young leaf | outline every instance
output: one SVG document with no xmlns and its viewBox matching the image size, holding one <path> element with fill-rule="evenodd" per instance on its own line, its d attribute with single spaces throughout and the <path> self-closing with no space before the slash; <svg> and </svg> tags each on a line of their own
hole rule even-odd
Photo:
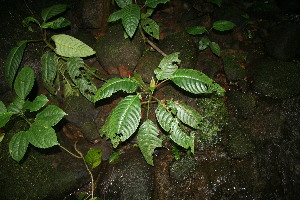
<svg viewBox="0 0 300 200">
<path fill-rule="evenodd" d="M 158 106 L 156 110 L 155 111 L 156 116 L 157 120 L 162 128 L 167 132 L 169 132 L 171 127 L 171 122 L 173 121 L 173 117 L 171 113 L 167 111 L 165 107 L 163 106 L 167 106 L 161 103 L 158 103 Z"/>
<path fill-rule="evenodd" d="M 218 44 L 214 42 L 212 42 L 209 44 L 210 48 L 215 55 L 220 56 L 220 48 Z"/>
<path fill-rule="evenodd" d="M 30 23 L 36 23 L 39 27 L 40 25 L 40 24 L 38 20 L 32 17 L 28 17 L 26 18 L 22 21 L 23 27 L 28 27 L 28 30 L 32 31 L 32 26 L 31 28 Z"/>
<path fill-rule="evenodd" d="M 4 112 L 8 112 L 7 111 L 6 107 L 2 101 L 0 101 L 0 113 Z"/>
<path fill-rule="evenodd" d="M 19 97 L 16 97 L 14 101 L 7 107 L 7 111 L 10 112 L 12 112 L 16 114 L 16 113 L 20 113 L 22 111 L 25 101 Z"/>
<path fill-rule="evenodd" d="M 49 22 L 44 22 L 41 24 L 41 28 L 45 28 L 44 29 L 48 28 L 57 29 L 66 27 L 71 25 L 71 22 L 68 20 L 62 17 L 59 18 L 53 21 Z"/>
<path fill-rule="evenodd" d="M 93 49 L 79 40 L 71 36 L 63 34 L 59 34 L 51 37 L 52 39 L 55 43 L 56 47 L 55 51 L 58 55 L 66 57 L 85 57 L 90 56 L 96 53 Z"/>
<path fill-rule="evenodd" d="M 194 153 L 194 137 L 186 135 L 181 129 L 179 125 L 179 123 L 177 119 L 174 119 L 172 123 L 171 124 L 170 137 L 172 141 L 173 141 L 180 146 L 181 146 L 186 149 L 191 148 L 191 152 Z"/>
<path fill-rule="evenodd" d="M 168 105 L 172 108 L 175 108 L 176 112 L 176 116 L 179 120 L 185 124 L 186 124 L 193 128 L 198 129 L 200 128 L 199 125 L 203 119 L 201 115 L 191 107 L 181 102 L 180 103 L 175 101 L 168 101 Z"/>
<path fill-rule="evenodd" d="M 210 45 L 211 41 L 207 38 L 202 38 L 199 42 L 199 50 L 204 50 Z"/>
<path fill-rule="evenodd" d="M 27 100 L 26 101 L 24 105 L 24 109 L 28 109 L 31 111 L 29 112 L 34 112 L 39 110 L 40 109 L 49 101 L 45 95 L 42 94 L 38 96 L 33 100 L 35 101 L 31 102 Z"/>
<path fill-rule="evenodd" d="M 9 121 L 11 116 L 16 113 L 12 112 L 0 112 L 0 128 L 4 127 L 8 121 Z"/>
<path fill-rule="evenodd" d="M 211 3 L 215 4 L 220 7 L 222 3 L 223 0 L 210 0 L 211 2 Z"/>
<path fill-rule="evenodd" d="M 130 4 L 132 4 L 132 0 L 115 0 L 115 1 L 120 8 L 123 8 Z"/>
<path fill-rule="evenodd" d="M 214 22 L 212 28 L 219 31 L 225 31 L 233 29 L 236 26 L 233 22 L 225 20 L 222 20 Z"/>
<path fill-rule="evenodd" d="M 28 132 L 26 131 L 22 131 L 15 134 L 14 135 L 11 139 L 9 143 L 9 152 L 12 158 L 18 162 L 23 158 L 27 150 L 27 149 L 29 142 L 27 138 L 28 136 Z"/>
<path fill-rule="evenodd" d="M 138 5 L 134 4 L 130 4 L 128 5 L 122 9 L 123 14 L 122 17 L 122 23 L 125 30 L 129 37 L 132 38 L 138 26 L 140 18 L 140 9 Z"/>
<path fill-rule="evenodd" d="M 122 18 L 123 14 L 123 10 L 119 10 L 115 12 L 114 12 L 111 14 L 110 15 L 108 19 L 108 22 L 114 22 Z"/>
<path fill-rule="evenodd" d="M 146 33 L 147 33 L 151 36 L 158 40 L 159 40 L 159 27 L 157 23 L 153 20 L 149 18 L 144 18 L 146 19 L 142 19 L 141 22 L 142 27 Z"/>
<path fill-rule="evenodd" d="M 14 79 L 15 79 L 16 74 L 22 59 L 23 55 L 27 42 L 28 41 L 24 40 L 18 43 L 17 47 L 14 47 L 10 52 L 8 56 L 4 67 L 5 73 L 5 77 L 7 81 L 9 86 L 12 88 Z"/>
<path fill-rule="evenodd" d="M 42 18 L 44 21 L 45 22 L 49 20 L 51 18 L 55 16 L 64 12 L 69 7 L 65 4 L 56 4 L 58 5 L 54 5 L 43 10 L 42 10 L 41 14 Z"/>
<path fill-rule="evenodd" d="M 154 10 L 155 9 L 149 8 L 148 8 L 146 13 L 142 13 L 141 15 L 141 19 L 145 19 L 151 16 Z"/>
<path fill-rule="evenodd" d="M 68 59 L 67 64 L 69 72 L 69 74 L 72 80 L 79 89 L 79 90 L 83 96 L 87 98 L 89 101 L 94 102 L 94 96 L 97 90 L 96 86 L 94 84 L 91 80 L 89 80 L 85 73 L 82 71 L 81 71 L 84 67 L 84 63 L 82 58 L 74 57 L 72 57 Z"/>
<path fill-rule="evenodd" d="M 67 115 L 63 110 L 58 107 L 54 105 L 48 105 L 44 110 L 37 114 L 35 120 L 38 121 L 47 121 L 47 122 L 50 126 L 54 126 L 55 125 L 66 115 Z"/>
<path fill-rule="evenodd" d="M 109 97 L 114 93 L 118 91 L 122 90 L 128 93 L 131 93 L 136 91 L 139 85 L 137 82 L 132 80 L 128 78 L 122 78 L 124 79 L 118 78 L 113 78 L 109 80 L 99 88 L 94 97 L 94 102 Z"/>
<path fill-rule="evenodd" d="M 90 168 L 94 168 L 100 165 L 102 160 L 102 150 L 100 149 L 90 149 L 84 158 L 85 161 Z"/>
<path fill-rule="evenodd" d="M 163 80 L 171 77 L 171 76 L 178 68 L 177 64 L 175 63 L 179 63 L 181 62 L 178 57 L 179 56 L 179 52 L 174 52 L 176 53 L 173 53 L 164 57 L 160 63 L 158 67 L 158 68 L 155 69 L 154 72 L 156 74 L 156 78 L 159 80 Z"/>
<path fill-rule="evenodd" d="M 36 147 L 41 148 L 48 148 L 59 144 L 57 140 L 57 137 L 55 131 L 51 126 L 51 125 L 48 121 L 42 120 L 38 120 L 33 123 L 27 132 L 28 134 L 28 136 L 27 137 L 29 142 Z"/>
<path fill-rule="evenodd" d="M 157 137 L 159 133 L 158 129 L 157 128 L 153 122 L 148 119 L 140 126 L 142 127 L 139 128 L 137 140 L 138 141 L 138 145 L 147 163 L 153 166 L 153 158 L 152 154 L 154 153 L 155 148 L 160 147 L 162 147 L 162 140 Z"/>
<path fill-rule="evenodd" d="M 28 66 L 27 66 L 23 68 L 22 69 L 18 74 L 15 81 L 14 85 L 14 89 L 16 93 L 20 98 L 24 100 L 31 90 L 34 84 L 34 73 L 32 69 Z"/>
<path fill-rule="evenodd" d="M 141 107 L 140 100 L 138 95 L 130 95 L 126 97 L 113 109 L 106 121 L 104 126 L 100 129 L 100 133 L 101 135 L 105 134 L 111 141 L 115 149 L 121 141 L 124 141 L 128 139 L 136 130 L 139 124 L 141 116 Z"/>
<path fill-rule="evenodd" d="M 170 79 L 178 86 L 183 89 L 191 93 L 195 94 L 199 94 L 217 92 L 218 94 L 222 94 L 225 92 L 223 88 L 219 85 L 213 82 L 213 80 L 211 79 L 203 73 L 199 71 L 190 69 L 178 69 L 172 76 Z"/>
<path fill-rule="evenodd" d="M 42 70 L 42 77 L 44 82 L 53 82 L 56 76 L 57 72 L 57 63 L 55 54 L 52 52 L 47 51 L 47 52 L 44 53 L 41 58 Z"/>
<path fill-rule="evenodd" d="M 169 0 L 146 0 L 145 5 L 152 8 L 156 8 L 156 6 L 160 3 L 165 3 L 171 1 Z"/>
<path fill-rule="evenodd" d="M 199 35 L 209 31 L 206 30 L 206 27 L 202 26 L 195 26 L 190 28 L 189 28 L 185 31 L 188 33 L 192 35 Z"/>
</svg>

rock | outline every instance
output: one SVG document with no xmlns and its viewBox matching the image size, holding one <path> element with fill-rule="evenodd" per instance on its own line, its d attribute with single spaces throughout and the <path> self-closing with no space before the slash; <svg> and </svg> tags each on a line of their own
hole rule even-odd
<svg viewBox="0 0 300 200">
<path fill-rule="evenodd" d="M 281 10 L 291 12 L 295 12 L 299 14 L 300 12 L 300 1 L 298 0 L 291 0 L 287 1 L 283 0 L 275 0 L 276 3 Z"/>
<path fill-rule="evenodd" d="M 131 71 L 133 71 L 137 64 L 139 59 L 142 55 L 144 48 L 144 44 L 142 39 L 136 33 L 133 39 L 128 39 L 130 38 L 124 39 L 124 30 L 121 24 L 113 26 L 109 28 L 105 36 L 98 39 L 94 48 L 96 52 L 97 58 L 106 71 L 110 74 L 119 74 L 119 67 L 125 66 Z"/>
<path fill-rule="evenodd" d="M 193 158 L 189 156 L 186 156 L 181 159 L 174 162 L 170 167 L 170 174 L 171 178 L 177 180 L 175 181 L 180 182 L 186 179 L 195 169 L 196 164 L 196 160 Z"/>
<path fill-rule="evenodd" d="M 263 59 L 250 63 L 249 68 L 250 74 L 253 81 L 253 87 L 256 92 L 261 94 L 267 96 L 277 99 L 282 99 L 291 97 L 296 95 L 300 93 L 300 68 L 295 64 L 291 62 L 276 61 L 269 59 Z"/>
<path fill-rule="evenodd" d="M 224 66 L 224 69 L 227 79 L 231 82 L 242 80 L 246 75 L 245 66 L 243 63 L 245 62 L 245 55 L 244 55 L 241 53 L 232 54 L 232 51 L 230 55 L 230 51 L 222 54 L 222 58 Z"/>
<path fill-rule="evenodd" d="M 272 29 L 268 32 L 271 33 L 267 36 L 265 44 L 267 53 L 271 56 L 277 59 L 288 61 L 292 60 L 295 56 L 300 55 L 300 35 L 299 37 L 300 29 L 300 25 L 298 24 L 289 24 L 285 23 L 280 25 L 276 25 L 276 27 L 270 28 Z"/>
</svg>

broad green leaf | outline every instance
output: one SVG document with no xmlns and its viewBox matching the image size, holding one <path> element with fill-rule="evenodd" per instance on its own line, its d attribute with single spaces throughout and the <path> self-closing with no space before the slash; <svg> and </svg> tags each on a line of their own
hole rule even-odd
<svg viewBox="0 0 300 200">
<path fill-rule="evenodd" d="M 52 39 L 55 43 L 56 47 L 55 51 L 58 55 L 66 57 L 85 57 L 90 56 L 96 53 L 93 49 L 81 41 L 71 36 L 63 34 L 59 34 L 51 37 Z"/>
<path fill-rule="evenodd" d="M 0 115 L 0 128 L 4 127 L 8 121 L 9 121 L 11 116 L 16 113 L 12 112 L 1 112 Z"/>
<path fill-rule="evenodd" d="M 169 0 L 146 0 L 145 5 L 152 8 L 156 8 L 157 5 L 161 3 L 165 3 L 171 1 Z"/>
<path fill-rule="evenodd" d="M 168 101 L 168 106 L 169 106 L 176 109 L 176 117 L 182 122 L 193 128 L 198 129 L 200 128 L 199 125 L 201 122 L 203 118 L 198 112 L 191 107 L 181 102 L 173 101 Z"/>
<path fill-rule="evenodd" d="M 179 53 L 180 52 L 176 52 L 174 53 L 173 53 L 164 57 L 160 63 L 158 67 L 158 68 L 155 69 L 154 72 L 156 74 L 156 78 L 159 80 L 163 80 L 171 77 L 171 75 L 178 69 L 177 62 L 178 64 L 182 61 L 178 59 Z"/>
<path fill-rule="evenodd" d="M 68 7 L 68 5 L 64 4 L 56 4 L 58 5 L 54 5 L 43 10 L 42 10 L 41 14 L 42 18 L 44 21 L 45 22 L 49 20 L 49 19 L 62 13 L 66 11 Z"/>
<path fill-rule="evenodd" d="M 211 41 L 207 38 L 202 38 L 199 42 L 199 50 L 204 50 L 205 49 L 210 45 Z"/>
<path fill-rule="evenodd" d="M 188 33 L 192 35 L 199 35 L 209 31 L 206 30 L 206 27 L 202 26 L 195 26 L 190 28 L 189 28 L 185 31 Z"/>
<path fill-rule="evenodd" d="M 220 48 L 218 44 L 214 42 L 212 42 L 209 44 L 210 48 L 215 55 L 220 56 Z"/>
<path fill-rule="evenodd" d="M 114 22 L 122 18 L 123 14 L 123 10 L 119 10 L 115 12 L 114 12 L 111 14 L 110 15 L 108 19 L 108 22 Z"/>
<path fill-rule="evenodd" d="M 158 106 L 155 112 L 157 120 L 162 128 L 167 132 L 169 132 L 171 127 L 171 122 L 173 121 L 173 117 L 171 113 L 167 110 L 166 105 L 161 103 L 158 103 Z"/>
<path fill-rule="evenodd" d="M 53 82 L 56 76 L 57 72 L 57 58 L 53 52 L 50 52 L 48 51 L 44 53 L 41 58 L 42 70 L 42 77 L 44 82 Z"/>
<path fill-rule="evenodd" d="M 132 4 L 132 0 L 115 0 L 115 1 L 120 8 L 123 8 L 130 4 Z"/>
<path fill-rule="evenodd" d="M 6 107 L 2 101 L 0 101 L 0 113 L 4 112 L 8 112 L 7 111 Z"/>
<path fill-rule="evenodd" d="M 49 22 L 44 22 L 41 24 L 41 28 L 45 28 L 44 29 L 48 28 L 57 29 L 66 27 L 71 25 L 71 22 L 63 17 L 59 17 L 59 18 L 53 21 Z"/>
<path fill-rule="evenodd" d="M 45 95 L 42 94 L 38 96 L 33 100 L 35 101 L 31 102 L 28 100 L 26 100 L 24 105 L 24 109 L 28 109 L 31 111 L 29 112 L 34 112 L 39 110 L 44 106 L 45 106 L 48 101 L 49 101 Z"/>
<path fill-rule="evenodd" d="M 141 15 L 141 19 L 145 19 L 151 16 L 154 10 L 155 9 L 149 8 L 148 8 L 146 13 L 142 13 Z"/>
<path fill-rule="evenodd" d="M 174 119 L 172 123 L 171 124 L 170 137 L 172 141 L 173 141 L 180 146 L 186 149 L 191 148 L 191 152 L 194 153 L 194 137 L 190 136 L 189 136 L 182 131 L 179 125 L 179 123 L 177 119 Z"/>
<path fill-rule="evenodd" d="M 144 18 L 146 19 L 142 19 L 141 22 L 142 27 L 146 33 L 147 33 L 151 36 L 158 40 L 159 40 L 159 27 L 157 23 L 153 20 L 149 18 Z"/>
<path fill-rule="evenodd" d="M 138 26 L 140 18 L 140 9 L 138 5 L 134 4 L 130 4 L 128 5 L 122 9 L 123 14 L 122 17 L 122 23 L 125 30 L 129 37 L 132 38 Z"/>
<path fill-rule="evenodd" d="M 54 105 L 49 105 L 42 111 L 37 114 L 35 120 L 38 121 L 47 121 L 48 124 L 52 126 L 56 125 L 65 115 L 67 115 L 62 109 Z"/>
<path fill-rule="evenodd" d="M 203 73 L 199 71 L 190 69 L 178 69 L 172 76 L 170 79 L 178 86 L 183 89 L 191 93 L 196 94 L 200 94 L 216 92 L 219 94 L 224 94 L 224 90 L 221 86 L 216 83 L 214 83 L 212 79 L 211 79 Z"/>
<path fill-rule="evenodd" d="M 25 66 L 18 74 L 15 81 L 14 85 L 14 89 L 16 93 L 20 98 L 24 100 L 31 90 L 34 84 L 34 72 L 29 66 Z"/>
<path fill-rule="evenodd" d="M 69 74 L 72 80 L 78 88 L 82 95 L 88 99 L 89 101 L 94 102 L 94 96 L 97 90 L 97 89 L 93 82 L 87 76 L 82 70 L 84 69 L 84 63 L 82 58 L 74 57 L 72 57 L 68 59 L 67 63 Z"/>
<path fill-rule="evenodd" d="M 224 0 L 210 0 L 211 3 L 215 4 L 220 7 L 223 1 Z"/>
<path fill-rule="evenodd" d="M 4 66 L 5 73 L 5 77 L 7 81 L 9 86 L 12 88 L 15 77 L 20 64 L 22 59 L 27 42 L 28 41 L 24 40 L 18 43 L 17 47 L 14 47 L 10 52 L 7 58 L 6 62 Z"/>
<path fill-rule="evenodd" d="M 57 140 L 57 137 L 55 131 L 51 126 L 51 124 L 47 121 L 43 120 L 39 120 L 37 121 L 36 121 L 32 124 L 27 132 L 28 132 L 28 136 L 27 137 L 29 142 L 36 147 L 41 148 L 48 148 L 59 144 Z"/>
<path fill-rule="evenodd" d="M 32 17 L 29 17 L 25 18 L 22 22 L 23 26 L 28 28 L 28 30 L 32 32 L 33 31 L 31 25 L 30 27 L 30 23 L 36 23 L 39 27 L 40 25 L 40 24 L 38 20 Z"/>
<path fill-rule="evenodd" d="M 109 97 L 114 93 L 118 91 L 123 90 L 124 92 L 131 93 L 136 91 L 139 85 L 137 82 L 132 80 L 128 78 L 122 78 L 124 79 L 118 78 L 113 78 L 109 80 L 99 88 L 95 95 L 94 100 L 94 102 Z"/>
<path fill-rule="evenodd" d="M 100 149 L 90 149 L 87 153 L 85 157 L 84 158 L 85 161 L 90 168 L 94 168 L 100 165 L 102 160 L 102 150 Z"/>
<path fill-rule="evenodd" d="M 9 143 L 9 152 L 12 158 L 18 162 L 23 158 L 27 150 L 27 149 L 29 142 L 27 138 L 29 133 L 26 131 L 22 131 L 15 134 L 14 135 L 11 139 Z"/>
<path fill-rule="evenodd" d="M 236 26 L 233 22 L 225 20 L 222 20 L 214 22 L 212 28 L 219 31 L 225 31 L 233 29 Z"/>
<path fill-rule="evenodd" d="M 136 130 L 139 124 L 141 116 L 141 105 L 140 100 L 138 95 L 130 95 L 126 97 L 113 109 L 106 121 L 104 126 L 100 129 L 100 133 L 101 135 L 105 134 L 111 141 L 113 145 L 114 148 L 116 148 L 120 142 L 127 140 Z"/>
<path fill-rule="evenodd" d="M 138 145 L 147 163 L 153 166 L 153 158 L 152 154 L 154 153 L 155 148 L 160 147 L 162 147 L 162 140 L 157 137 L 159 133 L 159 131 L 154 123 L 148 119 L 140 126 L 142 127 L 139 128 L 137 140 L 138 141 Z"/>
<path fill-rule="evenodd" d="M 7 107 L 7 111 L 9 112 L 18 113 L 22 112 L 22 111 L 25 101 L 19 97 L 16 97 L 14 101 Z"/>
</svg>

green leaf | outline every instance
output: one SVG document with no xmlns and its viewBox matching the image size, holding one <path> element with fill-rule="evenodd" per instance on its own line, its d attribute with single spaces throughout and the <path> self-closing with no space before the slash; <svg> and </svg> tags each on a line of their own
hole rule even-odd
<svg viewBox="0 0 300 200">
<path fill-rule="evenodd" d="M 211 2 L 211 3 L 215 4 L 220 7 L 223 1 L 224 0 L 210 0 Z"/>
<path fill-rule="evenodd" d="M 123 14 L 122 17 L 122 23 L 125 30 L 129 37 L 132 38 L 138 26 L 140 18 L 140 9 L 138 5 L 134 4 L 130 4 L 128 5 L 122 9 Z"/>
<path fill-rule="evenodd" d="M 124 141 L 128 139 L 136 130 L 139 124 L 141 116 L 141 107 L 140 100 L 138 95 L 130 95 L 126 97 L 115 107 L 106 120 L 105 125 L 100 129 L 100 133 L 101 135 L 105 134 L 111 141 L 115 149 L 121 141 Z"/>
<path fill-rule="evenodd" d="M 199 50 L 204 50 L 210 45 L 211 41 L 207 38 L 202 38 L 199 42 Z"/>
<path fill-rule="evenodd" d="M 212 28 L 219 31 L 225 31 L 233 29 L 236 26 L 233 22 L 225 20 L 222 20 L 214 22 Z"/>
<path fill-rule="evenodd" d="M 198 112 L 191 107 L 181 102 L 173 101 L 168 101 L 168 106 L 172 107 L 170 108 L 175 108 L 176 112 L 176 116 L 179 120 L 185 124 L 186 124 L 193 128 L 198 129 L 200 128 L 199 125 L 201 122 L 203 118 Z"/>
<path fill-rule="evenodd" d="M 77 39 L 71 36 L 63 34 L 59 34 L 51 37 L 52 39 L 55 43 L 56 47 L 55 51 L 58 55 L 66 57 L 85 57 L 90 56 L 96 53 L 93 49 L 84 43 Z"/>
<path fill-rule="evenodd" d="M 27 138 L 28 136 L 28 132 L 26 131 L 22 131 L 15 134 L 14 135 L 11 139 L 9 143 L 9 152 L 12 158 L 18 162 L 23 158 L 27 150 L 27 149 L 29 142 Z"/>
<path fill-rule="evenodd" d="M 159 103 L 158 102 L 158 106 L 155 112 L 157 120 L 162 128 L 167 132 L 169 132 L 171 127 L 171 122 L 173 121 L 173 117 L 171 113 L 169 112 L 168 111 L 165 104 Z"/>
<path fill-rule="evenodd" d="M 141 15 L 141 19 L 145 19 L 151 16 L 154 10 L 155 9 L 149 8 L 148 8 L 146 13 L 142 13 Z"/>
<path fill-rule="evenodd" d="M 7 107 L 7 111 L 10 112 L 12 112 L 16 114 L 22 112 L 22 111 L 25 101 L 19 97 L 16 97 L 14 101 Z"/>
<path fill-rule="evenodd" d="M 206 27 L 202 26 L 195 26 L 190 28 L 189 28 L 185 31 L 188 33 L 192 35 L 199 35 L 209 31 L 206 30 Z"/>
<path fill-rule="evenodd" d="M 30 23 L 36 23 L 39 27 L 40 25 L 40 24 L 38 20 L 32 17 L 28 17 L 26 18 L 22 21 L 23 27 L 27 27 L 28 29 L 28 30 L 32 31 L 32 26 L 31 28 Z"/>
<path fill-rule="evenodd" d="M 18 43 L 17 47 L 14 47 L 10 52 L 8 56 L 4 67 L 5 73 L 5 77 L 7 81 L 9 86 L 12 88 L 15 77 L 20 64 L 22 59 L 27 42 L 28 41 L 24 40 Z"/>
<path fill-rule="evenodd" d="M 159 80 L 163 80 L 171 77 L 171 76 L 178 68 L 177 64 L 175 63 L 179 63 L 182 61 L 178 59 L 179 53 L 180 52 L 176 52 L 174 53 L 173 53 L 164 57 L 160 63 L 157 69 L 154 70 L 155 75 L 156 73 L 156 78 Z"/>
<path fill-rule="evenodd" d="M 118 161 L 120 157 L 121 154 L 125 152 L 121 149 L 122 150 L 118 150 L 112 153 L 109 158 L 109 163 L 112 164 Z"/>
<path fill-rule="evenodd" d="M 20 98 L 24 100 L 31 90 L 34 84 L 34 72 L 29 66 L 25 66 L 18 74 L 15 81 L 14 85 L 14 89 L 16 93 Z"/>
<path fill-rule="evenodd" d="M 0 115 L 0 128 L 4 127 L 8 121 L 9 121 L 11 116 L 16 113 L 12 112 L 1 112 Z"/>
<path fill-rule="evenodd" d="M 135 81 L 141 86 L 143 90 L 147 91 L 148 87 L 144 82 L 140 74 L 136 72 L 134 72 L 133 75 L 134 76 L 130 78 Z"/>
<path fill-rule="evenodd" d="M 120 8 L 123 8 L 130 4 L 132 4 L 132 0 L 115 0 L 115 1 Z"/>
<path fill-rule="evenodd" d="M 220 56 L 220 48 L 218 44 L 214 42 L 211 42 L 209 46 L 210 46 L 210 48 L 215 55 Z"/>
<path fill-rule="evenodd" d="M 147 163 L 153 166 L 153 158 L 152 154 L 154 153 L 155 148 L 160 147 L 162 147 L 162 140 L 157 137 L 159 133 L 158 129 L 157 128 L 153 122 L 148 119 L 140 126 L 142 127 L 139 128 L 137 140 L 138 141 L 138 145 Z"/>
<path fill-rule="evenodd" d="M 67 115 L 62 109 L 54 105 L 48 105 L 44 110 L 37 114 L 35 120 L 38 121 L 47 121 L 48 124 L 52 126 L 56 125 L 65 115 Z"/>
<path fill-rule="evenodd" d="M 85 161 L 90 168 L 94 168 L 100 165 L 102 160 L 102 150 L 100 149 L 90 149 L 87 153 L 85 157 L 84 158 Z"/>
<path fill-rule="evenodd" d="M 137 82 L 132 80 L 128 78 L 122 78 L 124 79 L 118 78 L 113 78 L 109 80 L 99 88 L 95 95 L 94 100 L 94 102 L 109 97 L 114 93 L 118 91 L 123 90 L 124 92 L 131 93 L 136 91 L 139 85 Z"/>
<path fill-rule="evenodd" d="M 178 86 L 183 89 L 191 93 L 196 94 L 200 94 L 216 92 L 219 94 L 224 94 L 224 90 L 221 86 L 216 83 L 214 83 L 212 79 L 211 79 L 203 73 L 199 71 L 190 69 L 178 69 L 172 76 L 170 79 Z"/>
<path fill-rule="evenodd" d="M 42 120 L 38 120 L 33 123 L 27 132 L 28 132 L 28 136 L 27 137 L 29 142 L 36 147 L 41 148 L 48 148 L 57 145 L 59 145 L 55 131 L 51 126 L 51 125 L 48 121 Z"/>
<path fill-rule="evenodd" d="M 64 97 L 67 98 L 71 96 L 79 96 L 80 92 L 76 87 L 75 89 L 75 85 L 73 83 L 69 83 L 71 82 L 65 80 L 64 83 Z"/>
<path fill-rule="evenodd" d="M 48 101 L 49 101 L 45 95 L 42 94 L 38 96 L 33 100 L 35 101 L 31 102 L 27 100 L 26 101 L 24 105 L 24 109 L 28 109 L 31 111 L 29 112 L 34 112 L 39 110 L 44 106 L 45 106 Z"/>
<path fill-rule="evenodd" d="M 48 51 L 44 53 L 41 58 L 42 70 L 42 77 L 44 82 L 53 82 L 56 77 L 57 71 L 57 58 L 53 52 L 50 52 Z"/>
<path fill-rule="evenodd" d="M 152 8 L 156 8 L 156 6 L 160 3 L 165 3 L 171 1 L 169 0 L 146 0 L 145 5 Z"/>
<path fill-rule="evenodd" d="M 108 22 L 114 22 L 122 18 L 123 14 L 123 10 L 119 10 L 115 12 L 114 12 L 111 14 L 110 15 L 108 19 Z"/>
<path fill-rule="evenodd" d="M 42 18 L 44 21 L 45 22 L 49 20 L 49 19 L 62 13 L 66 11 L 68 7 L 68 5 L 64 4 L 56 4 L 58 5 L 54 5 L 43 10 L 42 10 L 41 14 Z"/>
<path fill-rule="evenodd" d="M 0 133 L 0 144 L 2 142 L 5 136 L 5 133 Z"/>
<path fill-rule="evenodd" d="M 146 33 L 147 33 L 151 36 L 158 40 L 159 40 L 159 27 L 157 23 L 153 20 L 149 18 L 144 18 L 146 19 L 142 19 L 141 22 L 142 27 Z"/>
<path fill-rule="evenodd" d="M 53 21 L 49 22 L 44 22 L 41 24 L 41 28 L 45 28 L 44 29 L 48 28 L 57 29 L 66 27 L 71 25 L 71 22 L 63 17 L 59 17 L 59 18 Z"/>
<path fill-rule="evenodd" d="M 72 57 L 68 59 L 67 63 L 69 74 L 72 80 L 79 89 L 79 90 L 83 96 L 87 98 L 89 101 L 94 102 L 94 96 L 97 90 L 96 86 L 94 84 L 87 76 L 84 71 L 82 71 L 84 68 L 84 63 L 82 58 L 74 57 Z"/>
<path fill-rule="evenodd" d="M 6 107 L 2 101 L 0 101 L 0 113 L 4 112 L 8 112 L 7 111 Z"/>
<path fill-rule="evenodd" d="M 171 124 L 170 137 L 172 141 L 173 141 L 180 146 L 186 149 L 191 148 L 191 152 L 194 153 L 194 137 L 190 136 L 189 136 L 182 131 L 179 125 L 179 123 L 177 119 L 174 119 L 172 123 Z"/>
</svg>

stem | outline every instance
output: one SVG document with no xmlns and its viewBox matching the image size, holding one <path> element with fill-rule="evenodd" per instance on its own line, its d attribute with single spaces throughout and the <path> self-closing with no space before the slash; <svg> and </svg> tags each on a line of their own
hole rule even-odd
<svg viewBox="0 0 300 200">
<path fill-rule="evenodd" d="M 164 80 L 155 86 L 155 88 L 159 87 L 161 85 L 165 82 L 171 79 L 166 79 Z"/>
<path fill-rule="evenodd" d="M 30 121 L 28 120 L 24 114 L 25 113 L 21 113 L 20 116 L 31 126 L 32 125 Z"/>
<path fill-rule="evenodd" d="M 59 146 L 60 148 L 64 150 L 72 156 L 76 158 L 81 159 L 82 157 L 82 153 L 81 155 L 79 154 L 81 156 L 76 155 L 64 147 L 60 145 Z"/>
<path fill-rule="evenodd" d="M 86 64 L 84 64 L 84 69 L 89 73 L 100 80 L 106 82 L 106 80 L 102 78 L 90 70 L 88 65 Z"/>
<path fill-rule="evenodd" d="M 149 119 L 150 106 L 151 98 L 152 100 L 152 95 L 151 92 L 148 100 L 147 109 L 147 119 Z"/>
</svg>

